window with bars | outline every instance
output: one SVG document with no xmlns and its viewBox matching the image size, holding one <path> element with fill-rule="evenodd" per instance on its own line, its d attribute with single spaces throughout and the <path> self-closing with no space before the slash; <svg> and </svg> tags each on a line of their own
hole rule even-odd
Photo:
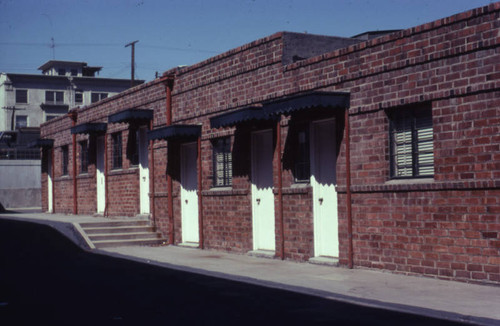
<svg viewBox="0 0 500 326">
<path fill-rule="evenodd" d="M 87 140 L 80 142 L 80 173 L 88 173 L 88 144 Z"/>
<path fill-rule="evenodd" d="M 432 177 L 434 173 L 433 129 L 432 120 L 432 113 L 430 108 L 422 108 L 418 109 L 400 109 L 391 113 L 390 118 L 391 178 L 405 178 Z"/>
<path fill-rule="evenodd" d="M 213 141 L 213 181 L 214 187 L 232 186 L 232 164 L 231 141 L 231 137 L 223 137 L 225 138 L 220 138 Z"/>
<path fill-rule="evenodd" d="M 122 137 L 121 132 L 117 132 L 117 133 L 112 134 L 112 168 L 114 169 L 118 169 L 122 168 Z"/>
<path fill-rule="evenodd" d="M 61 147 L 62 158 L 61 163 L 62 161 L 62 175 L 68 175 L 69 156 L 69 150 L 67 145 Z"/>
</svg>

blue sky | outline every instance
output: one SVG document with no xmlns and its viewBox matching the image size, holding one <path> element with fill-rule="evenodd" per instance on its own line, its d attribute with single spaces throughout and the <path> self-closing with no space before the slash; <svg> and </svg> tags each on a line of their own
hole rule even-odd
<svg viewBox="0 0 500 326">
<path fill-rule="evenodd" d="M 160 73 L 173 67 L 193 64 L 228 50 L 279 31 L 288 31 L 349 37 L 366 31 L 408 28 L 474 8 L 486 5 L 494 1 L 484 0 L 233 0 L 6 0 L 0 0 L 0 72 L 32 73 L 39 74 L 38 67 L 49 60 L 85 61 L 92 66 L 103 66 L 100 77 L 130 78 L 130 63 L 131 49 L 123 47 L 129 42 L 139 40 L 136 46 L 136 79 L 152 80 L 156 71 Z M 51 47 L 53 37 L 55 47 Z"/>
</svg>

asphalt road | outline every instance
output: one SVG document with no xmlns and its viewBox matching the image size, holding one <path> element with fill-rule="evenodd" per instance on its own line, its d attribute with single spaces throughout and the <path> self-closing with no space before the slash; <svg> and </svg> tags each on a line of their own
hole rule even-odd
<svg viewBox="0 0 500 326">
<path fill-rule="evenodd" d="M 458 323 L 355 305 L 291 292 L 158 267 L 85 251 L 80 248 L 49 226 L 25 222 L 0 219 L 0 325 L 225 325 L 428 325 L 459 325 Z"/>
</svg>

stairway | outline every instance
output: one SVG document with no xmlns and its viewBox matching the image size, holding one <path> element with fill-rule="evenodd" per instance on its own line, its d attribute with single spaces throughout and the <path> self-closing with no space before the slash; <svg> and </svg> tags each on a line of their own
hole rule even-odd
<svg viewBox="0 0 500 326">
<path fill-rule="evenodd" d="M 92 243 L 95 248 L 141 245 L 143 246 L 152 245 L 159 245 L 164 243 L 166 239 L 162 238 L 161 234 L 155 230 L 148 220 L 119 220 L 121 221 L 91 222 L 79 223 L 80 227 L 83 232 L 85 237 Z"/>
</svg>

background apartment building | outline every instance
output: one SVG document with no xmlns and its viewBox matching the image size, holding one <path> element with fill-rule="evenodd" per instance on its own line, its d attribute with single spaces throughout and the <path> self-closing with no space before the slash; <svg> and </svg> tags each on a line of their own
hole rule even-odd
<svg viewBox="0 0 500 326">
<path fill-rule="evenodd" d="M 131 86 L 131 81 L 127 79 L 101 78 L 96 76 L 103 67 L 88 66 L 86 62 L 59 61 L 51 60 L 37 68 L 42 71 L 42 75 L 7 73 L 0 73 L 0 131 L 7 131 L 27 127 L 39 127 L 42 123 L 67 113 L 70 108 L 87 105 L 117 94 Z M 137 80 L 133 85 L 141 84 L 145 81 Z"/>
<path fill-rule="evenodd" d="M 30 141 L 39 138 L 39 126 L 45 122 L 68 113 L 69 109 L 94 103 L 119 93 L 132 86 L 143 84 L 142 80 L 131 81 L 126 79 L 101 78 L 96 76 L 103 67 L 89 66 L 84 62 L 50 60 L 38 68 L 43 73 L 38 75 L 34 74 L 0 73 L 0 208 L 39 207 L 41 202 L 40 191 L 40 152 L 38 148 L 29 148 Z"/>
</svg>

